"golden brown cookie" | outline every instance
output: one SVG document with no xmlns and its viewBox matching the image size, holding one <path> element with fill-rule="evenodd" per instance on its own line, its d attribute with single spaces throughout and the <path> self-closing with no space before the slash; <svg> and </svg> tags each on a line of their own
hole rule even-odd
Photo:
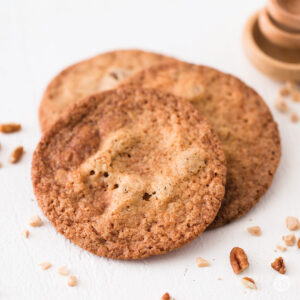
<svg viewBox="0 0 300 300">
<path fill-rule="evenodd" d="M 70 66 L 57 75 L 49 84 L 43 96 L 39 111 L 39 115 L 40 125 L 43 132 L 57 119 L 60 114 L 64 111 L 72 104 L 92 94 L 96 93 L 116 87 L 122 80 L 135 72 L 159 63 L 174 61 L 175 59 L 155 53 L 136 50 L 119 50 L 105 53 Z"/>
<path fill-rule="evenodd" d="M 32 177 L 35 194 L 42 210 L 58 231 L 81 247 L 97 255 L 120 259 L 137 259 L 164 253 L 182 246 L 201 234 L 214 219 L 220 207 L 225 191 L 225 180 L 226 174 L 225 157 L 219 140 L 209 124 L 192 105 L 172 95 L 153 90 L 131 89 L 117 89 L 94 95 L 76 105 L 65 114 L 45 133 L 34 154 L 32 166 Z"/>
<path fill-rule="evenodd" d="M 277 127 L 268 108 L 260 96 L 252 89 L 235 77 L 204 66 L 198 66 L 185 63 L 175 62 L 168 64 L 151 67 L 147 70 L 142 71 L 125 81 L 130 83 L 133 87 L 156 88 L 187 99 L 210 121 L 222 142 L 226 157 L 227 165 L 226 195 L 219 213 L 211 228 L 223 225 L 245 214 L 255 205 L 270 186 L 281 156 L 281 150 L 279 133 Z"/>
</svg>

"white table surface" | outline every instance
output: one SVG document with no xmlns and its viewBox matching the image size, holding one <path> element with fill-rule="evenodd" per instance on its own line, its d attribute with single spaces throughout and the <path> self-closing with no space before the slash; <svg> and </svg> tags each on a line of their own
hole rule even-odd
<svg viewBox="0 0 300 300">
<path fill-rule="evenodd" d="M 271 80 L 252 67 L 245 57 L 241 45 L 242 28 L 248 16 L 265 4 L 263 0 L 221 0 L 203 1 L 153 0 L 149 1 L 101 0 L 72 1 L 52 0 L 0 0 L 0 122 L 13 121 L 22 123 L 23 129 L 20 133 L 0 136 L 1 149 L 0 160 L 3 164 L 0 174 L 0 299 L 96 299 L 159 299 L 166 290 L 177 300 L 189 299 L 282 299 L 295 300 L 300 299 L 300 251 L 295 246 L 283 254 L 274 252 L 276 244 L 282 243 L 281 236 L 288 233 L 283 220 L 288 215 L 300 216 L 300 124 L 292 124 L 287 117 L 274 110 L 273 104 L 280 83 Z M 280 128 L 283 152 L 280 166 L 271 188 L 256 207 L 245 217 L 228 226 L 206 233 L 185 247 L 169 254 L 136 262 L 116 261 L 94 256 L 72 244 L 56 231 L 45 218 L 34 199 L 30 177 L 31 157 L 41 135 L 38 123 L 37 112 L 41 95 L 49 80 L 61 69 L 74 62 L 110 49 L 135 47 L 161 52 L 196 63 L 206 64 L 237 75 L 260 93 L 269 105 Z M 229 263 L 229 252 L 233 246 L 240 246 L 247 252 L 251 267 L 240 276 L 234 274 Z M 77 287 L 71 288 L 66 285 L 67 278 L 58 275 L 56 271 L 60 265 L 67 265 L 79 281 Z M 10 153 L 17 145 L 24 145 L 26 153 L 21 162 L 15 166 L 6 162 Z M 282 276 L 270 268 L 270 263 L 280 254 L 286 260 L 287 274 Z M 242 276 L 254 277 L 258 287 L 257 292 L 242 287 L 240 280 Z M 36 214 L 41 215 L 46 225 L 40 228 L 29 228 L 27 219 Z M 252 225 L 260 225 L 263 231 L 262 237 L 251 237 L 245 229 Z M 211 261 L 211 267 L 201 269 L 196 266 L 195 259 L 198 255 Z M 37 265 L 45 260 L 53 263 L 53 268 L 43 272 Z M 31 233 L 28 239 L 22 238 L 20 232 L 28 227 Z M 300 114 L 300 105 L 294 105 L 293 109 Z"/>
</svg>

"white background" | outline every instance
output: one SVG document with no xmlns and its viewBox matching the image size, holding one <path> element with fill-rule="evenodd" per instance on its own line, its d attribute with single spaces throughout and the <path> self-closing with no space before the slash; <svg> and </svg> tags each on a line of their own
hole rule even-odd
<svg viewBox="0 0 300 300">
<path fill-rule="evenodd" d="M 282 255 L 286 261 L 287 275 L 281 276 L 270 267 L 270 263 L 280 254 L 274 252 L 276 244 L 281 243 L 281 235 L 288 233 L 283 221 L 288 214 L 300 217 L 300 123 L 292 124 L 288 117 L 276 112 L 273 105 L 280 83 L 273 81 L 256 71 L 245 58 L 241 44 L 242 29 L 248 17 L 264 4 L 263 0 L 240 0 L 150 1 L 100 0 L 70 1 L 54 0 L 48 1 L 0 0 L 0 122 L 13 121 L 22 123 L 23 131 L 10 135 L 0 135 L 1 150 L 0 157 L 3 167 L 0 171 L 0 299 L 86 299 L 90 300 L 103 299 L 159 299 L 166 290 L 177 300 L 192 299 L 279 299 L 298 300 L 300 291 L 300 251 L 295 246 Z M 49 80 L 61 69 L 74 62 L 110 49 L 135 47 L 172 55 L 184 60 L 209 65 L 237 75 L 258 91 L 270 106 L 281 132 L 283 153 L 281 163 L 272 187 L 257 206 L 245 217 L 228 226 L 206 233 L 193 242 L 181 249 L 165 255 L 136 262 L 116 261 L 94 256 L 72 244 L 56 231 L 43 216 L 34 199 L 30 177 L 31 156 L 41 136 L 38 123 L 37 112 L 41 95 Z M 247 252 L 251 267 L 240 276 L 234 274 L 229 263 L 229 252 L 233 246 L 240 246 Z M 20 232 L 28 227 L 28 218 L 37 214 L 41 215 L 46 226 L 31 229 L 29 240 L 22 238 Z M 79 280 L 77 287 L 71 288 L 66 285 L 67 278 L 58 275 L 56 269 L 65 263 Z M 27 152 L 18 165 L 10 165 L 7 160 L 10 152 L 18 145 L 23 145 Z M 242 275 L 254 278 L 259 288 L 256 292 L 243 287 L 240 282 Z M 249 225 L 260 225 L 263 231 L 262 237 L 251 237 L 245 230 Z M 196 268 L 195 259 L 198 255 L 212 262 L 209 268 Z M 53 268 L 43 272 L 37 265 L 45 260 L 53 263 Z M 300 105 L 294 105 L 293 109 L 300 114 Z"/>
</svg>

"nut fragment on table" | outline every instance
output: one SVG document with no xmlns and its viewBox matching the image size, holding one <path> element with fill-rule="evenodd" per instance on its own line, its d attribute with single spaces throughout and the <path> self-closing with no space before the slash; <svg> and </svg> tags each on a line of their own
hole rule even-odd
<svg viewBox="0 0 300 300">
<path fill-rule="evenodd" d="M 170 293 L 165 293 L 161 298 L 161 300 L 171 300 L 171 298 L 169 294 Z"/>
<path fill-rule="evenodd" d="M 255 282 L 252 278 L 247 277 L 243 277 L 241 280 L 242 284 L 247 288 L 253 289 L 257 289 Z"/>
<path fill-rule="evenodd" d="M 300 102 L 300 93 L 298 91 L 294 90 L 291 92 L 291 99 L 295 102 Z"/>
<path fill-rule="evenodd" d="M 284 252 L 288 251 L 287 250 L 287 248 L 281 245 L 277 245 L 276 247 L 279 251 Z"/>
<path fill-rule="evenodd" d="M 240 273 L 249 267 L 249 264 L 247 256 L 243 249 L 238 247 L 235 247 L 231 250 L 230 255 L 230 262 L 233 270 L 235 274 L 239 274 Z"/>
<path fill-rule="evenodd" d="M 13 152 L 11 154 L 9 158 L 9 161 L 14 164 L 15 163 L 17 163 L 21 158 L 23 154 L 24 150 L 22 146 L 18 146 L 20 147 L 15 148 Z"/>
<path fill-rule="evenodd" d="M 286 102 L 283 98 L 279 97 L 280 98 L 277 98 L 275 102 L 275 106 L 278 111 L 282 113 L 284 113 L 288 111 L 288 106 Z"/>
<path fill-rule="evenodd" d="M 276 259 L 271 265 L 271 267 L 277 271 L 282 274 L 285 274 L 286 272 L 286 267 L 284 261 L 282 257 L 280 257 Z"/>
<path fill-rule="evenodd" d="M 288 216 L 286 219 L 286 225 L 289 230 L 294 231 L 299 229 L 300 228 L 300 224 L 299 220 L 295 217 L 291 216 Z"/>
<path fill-rule="evenodd" d="M 296 240 L 296 238 L 294 234 L 290 234 L 290 235 L 283 236 L 282 238 L 286 245 L 287 246 L 293 246 L 295 244 Z"/>
<path fill-rule="evenodd" d="M 279 94 L 282 96 L 286 96 L 290 95 L 290 89 L 285 85 L 283 86 L 279 89 Z"/>
<path fill-rule="evenodd" d="M 68 275 L 69 271 L 67 267 L 65 266 L 63 266 L 59 268 L 57 272 L 61 275 L 64 276 Z"/>
<path fill-rule="evenodd" d="M 38 216 L 34 216 L 30 218 L 29 221 L 29 225 L 33 227 L 37 227 L 42 226 L 43 223 L 40 217 Z"/>
<path fill-rule="evenodd" d="M 0 124 L 0 132 L 5 133 L 13 133 L 21 130 L 21 126 L 20 124 L 12 123 L 7 123 L 5 124 Z"/>
<path fill-rule="evenodd" d="M 300 248 L 300 238 L 299 237 L 297 244 L 299 250 Z"/>
<path fill-rule="evenodd" d="M 24 238 L 28 238 L 30 234 L 29 230 L 24 230 L 22 231 L 22 235 Z"/>
<path fill-rule="evenodd" d="M 299 121 L 299 117 L 296 113 L 292 113 L 290 116 L 290 118 L 293 123 L 297 123 Z"/>
<path fill-rule="evenodd" d="M 40 264 L 40 267 L 44 270 L 49 270 L 47 269 L 51 268 L 52 264 L 48 262 L 44 262 Z"/>
<path fill-rule="evenodd" d="M 71 287 L 73 287 L 77 285 L 77 277 L 72 275 L 71 274 L 68 278 L 68 280 L 67 284 Z"/>
<path fill-rule="evenodd" d="M 206 260 L 204 258 L 198 257 L 196 259 L 196 263 L 198 267 L 205 267 L 210 266 L 210 263 Z"/>
<path fill-rule="evenodd" d="M 262 233 L 261 228 L 258 226 L 251 226 L 253 227 L 248 227 L 247 230 L 250 234 L 256 236 L 260 236 Z"/>
<path fill-rule="evenodd" d="M 286 82 L 285 85 L 287 89 L 291 92 L 297 89 L 296 84 L 294 81 L 290 81 L 290 80 Z"/>
</svg>

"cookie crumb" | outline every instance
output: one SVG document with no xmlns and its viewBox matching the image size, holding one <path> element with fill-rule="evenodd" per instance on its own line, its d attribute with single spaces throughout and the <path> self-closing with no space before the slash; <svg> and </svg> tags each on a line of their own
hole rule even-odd
<svg viewBox="0 0 300 300">
<path fill-rule="evenodd" d="M 247 288 L 252 289 L 257 289 L 255 282 L 252 278 L 247 277 L 243 277 L 241 280 L 242 284 Z"/>
<path fill-rule="evenodd" d="M 258 226 L 251 226 L 253 227 L 248 227 L 247 230 L 251 235 L 257 236 L 261 236 L 262 232 L 260 227 Z"/>
<path fill-rule="evenodd" d="M 29 230 L 23 230 L 22 233 L 21 233 L 24 238 L 28 238 L 30 234 Z"/>
<path fill-rule="evenodd" d="M 68 286 L 73 287 L 77 285 L 77 277 L 72 275 L 71 274 L 68 278 L 68 283 L 67 281 Z"/>
<path fill-rule="evenodd" d="M 291 216 L 288 216 L 286 219 L 286 225 L 289 230 L 294 231 L 299 229 L 300 228 L 300 224 L 299 220 L 295 217 Z"/>
<path fill-rule="evenodd" d="M 38 216 L 34 216 L 30 218 L 29 221 L 29 225 L 33 227 L 38 227 L 42 226 L 43 223 L 40 217 Z"/>
<path fill-rule="evenodd" d="M 198 267 L 206 267 L 210 266 L 210 263 L 206 260 L 200 257 L 197 257 L 196 259 L 196 263 Z"/>
<path fill-rule="evenodd" d="M 8 123 L 6 124 L 0 124 L 0 132 L 8 134 L 6 133 L 13 133 L 21 130 L 21 126 L 20 124 L 12 123 Z"/>
<path fill-rule="evenodd" d="M 40 263 L 40 267 L 44 270 L 47 270 L 52 267 L 52 264 L 48 262 L 42 262 L 44 263 Z"/>
<path fill-rule="evenodd" d="M 282 257 L 280 257 L 276 259 L 271 265 L 271 267 L 277 271 L 282 274 L 285 274 L 286 272 L 286 267 L 284 261 Z"/>
<path fill-rule="evenodd" d="M 296 113 L 292 113 L 290 117 L 290 118 L 293 123 L 297 123 L 299 121 L 299 117 Z"/>
<path fill-rule="evenodd" d="M 290 234 L 290 235 L 283 236 L 282 238 L 286 245 L 287 246 L 293 246 L 295 244 L 296 240 L 295 236 L 294 234 Z"/>
<path fill-rule="evenodd" d="M 300 238 L 299 237 L 297 244 L 299 250 L 300 248 Z"/>
<path fill-rule="evenodd" d="M 18 162 L 21 158 L 23 154 L 24 150 L 22 146 L 18 146 L 20 147 L 15 148 L 13 152 L 11 154 L 9 158 L 10 163 L 14 163 L 13 164 Z"/>
<path fill-rule="evenodd" d="M 59 270 L 57 271 L 60 275 L 64 276 L 68 275 L 69 271 L 67 267 L 65 266 L 63 266 L 57 269 Z"/>
<path fill-rule="evenodd" d="M 287 248 L 281 245 L 277 245 L 276 247 L 279 251 L 284 252 L 288 251 L 287 250 Z"/>
<path fill-rule="evenodd" d="M 288 111 L 288 106 L 286 102 L 283 98 L 279 97 L 275 102 L 275 106 L 278 111 L 282 113 L 284 113 Z"/>
</svg>

